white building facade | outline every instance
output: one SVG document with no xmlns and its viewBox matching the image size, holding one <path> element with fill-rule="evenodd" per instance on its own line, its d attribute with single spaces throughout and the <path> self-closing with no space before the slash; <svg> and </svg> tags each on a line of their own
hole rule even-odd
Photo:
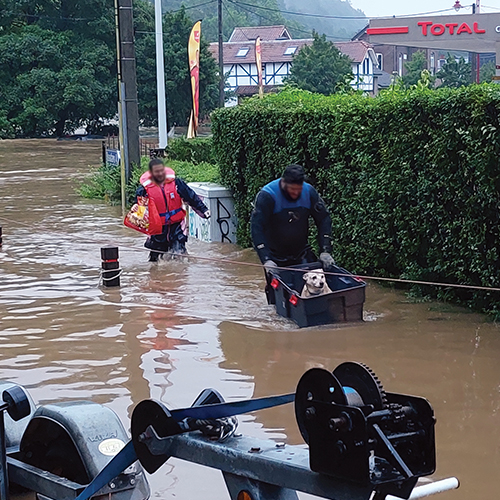
<svg viewBox="0 0 500 500">
<path fill-rule="evenodd" d="M 224 71 L 228 78 L 227 83 L 228 89 L 234 92 L 239 97 L 252 95 L 258 92 L 258 77 L 255 59 L 255 40 L 257 36 L 261 36 L 263 80 L 266 91 L 270 91 L 282 85 L 284 78 L 290 74 L 293 58 L 304 45 L 309 45 L 313 43 L 313 39 L 292 39 L 284 26 L 236 28 L 228 42 L 224 43 Z M 352 62 L 352 70 L 354 77 L 351 83 L 353 87 L 370 93 L 374 92 L 374 72 L 377 67 L 377 57 L 373 49 L 367 42 L 359 40 L 355 41 L 335 43 L 340 51 L 349 56 Z M 218 46 L 216 43 L 210 45 L 211 54 L 218 60 Z"/>
</svg>

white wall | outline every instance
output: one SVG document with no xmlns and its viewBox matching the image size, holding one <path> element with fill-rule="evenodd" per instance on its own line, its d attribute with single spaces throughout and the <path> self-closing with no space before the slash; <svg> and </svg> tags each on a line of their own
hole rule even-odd
<svg viewBox="0 0 500 500">
<path fill-rule="evenodd" d="M 257 67 L 255 63 L 250 64 L 242 62 L 238 64 L 224 66 L 224 73 L 229 75 L 227 83 L 229 89 L 234 90 L 239 86 L 243 86 L 258 85 Z M 369 92 L 373 91 L 373 78 L 374 64 L 368 54 L 362 64 L 352 63 L 352 69 L 354 76 L 351 84 L 354 88 Z M 264 85 L 282 85 L 284 77 L 288 76 L 291 66 L 291 62 L 285 62 L 281 63 L 265 63 L 263 66 L 263 77 Z"/>
</svg>

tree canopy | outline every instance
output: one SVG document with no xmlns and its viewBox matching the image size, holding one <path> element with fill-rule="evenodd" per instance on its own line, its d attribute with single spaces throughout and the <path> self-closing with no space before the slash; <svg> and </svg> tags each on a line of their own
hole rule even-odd
<svg viewBox="0 0 500 500">
<path fill-rule="evenodd" d="M 117 112 L 114 98 L 116 71 L 116 63 L 110 45 L 114 42 L 113 31 L 113 0 L 90 0 L 84 4 L 75 0 L 67 0 L 56 3 L 49 0 L 41 0 L 37 2 L 17 2 L 13 0 L 2 0 L 2 20 L 0 24 L 0 94 L 3 98 L 0 102 L 0 137 L 17 135 L 32 136 L 54 133 L 61 134 L 97 117 L 111 117 Z"/>
<path fill-rule="evenodd" d="M 409 87 L 417 84 L 421 78 L 422 72 L 425 69 L 427 69 L 427 61 L 425 53 L 422 51 L 418 51 L 413 53 L 411 59 L 405 62 L 404 64 L 406 72 L 402 79 L 405 86 Z"/>
<path fill-rule="evenodd" d="M 39 0 L 35 2 L 8 0 L 0 0 L 0 96 L 0 137 L 24 136 L 61 135 L 83 125 L 95 126 L 116 115 L 117 107 L 116 58 L 114 8 L 114 0 L 87 0 L 83 3 L 78 0 Z M 164 15 L 164 36 L 167 100 L 169 122 L 186 123 L 191 107 L 191 93 L 188 72 L 187 42 L 193 23 L 184 9 Z M 147 125 L 156 124 L 156 71 L 154 29 L 154 6 L 145 0 L 135 0 L 134 5 L 139 107 L 141 121 Z M 200 113 L 205 114 L 215 107 L 217 100 L 217 66 L 208 51 L 208 45 L 202 36 L 202 48 L 200 58 Z"/>
<path fill-rule="evenodd" d="M 441 81 L 441 86 L 445 87 L 456 88 L 471 84 L 472 82 L 471 64 L 465 61 L 465 60 L 462 56 L 457 60 L 454 55 L 448 54 L 445 63 L 436 75 Z"/>
<path fill-rule="evenodd" d="M 344 88 L 353 78 L 351 62 L 350 58 L 341 52 L 332 42 L 327 40 L 325 35 L 320 35 L 315 32 L 313 34 L 314 40 L 312 44 L 303 46 L 294 58 L 289 77 L 285 81 L 302 89 L 327 95 L 333 94 Z"/>
<path fill-rule="evenodd" d="M 179 11 L 165 14 L 163 25 L 168 124 L 187 124 L 192 106 L 192 98 L 189 74 L 187 44 L 193 23 L 183 7 Z M 139 105 L 139 113 L 145 125 L 157 125 L 157 119 L 155 41 L 154 36 L 154 10 L 150 4 L 142 3 L 140 10 L 136 8 L 136 49 Z M 218 70 L 216 62 L 209 52 L 204 33 L 204 23 L 202 23 L 202 34 L 200 56 L 200 117 L 206 115 L 216 107 L 218 102 Z"/>
</svg>

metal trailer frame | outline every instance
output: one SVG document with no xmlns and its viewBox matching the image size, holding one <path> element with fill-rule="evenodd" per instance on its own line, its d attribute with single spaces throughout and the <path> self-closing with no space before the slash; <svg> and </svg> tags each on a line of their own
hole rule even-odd
<svg viewBox="0 0 500 500">
<path fill-rule="evenodd" d="M 152 437 L 147 444 L 151 453 L 171 457 L 221 470 L 229 493 L 232 500 L 241 500 L 241 492 L 246 492 L 252 500 L 298 500 L 298 491 L 333 500 L 370 500 L 373 494 L 372 487 L 360 485 L 313 472 L 309 469 L 309 452 L 306 446 L 287 445 L 268 440 L 257 439 L 241 436 L 233 437 L 224 442 L 213 441 L 199 433 L 184 434 L 163 438 L 158 437 L 152 426 L 148 430 Z M 11 456 L 7 456 L 7 469 L 10 482 L 18 484 L 47 497 L 59 500 L 74 500 L 85 486 L 55 475 L 24 463 Z M 414 499 L 457 488 L 459 484 L 455 477 L 415 487 L 410 498 Z M 115 493 L 121 489 L 111 482 L 99 494 Z M 388 496 L 387 500 L 397 500 L 397 497 Z"/>
<path fill-rule="evenodd" d="M 241 492 L 246 492 L 252 500 L 298 500 L 297 491 L 332 500 L 370 500 L 374 493 L 371 485 L 361 485 L 313 472 L 309 466 L 309 450 L 304 446 L 280 444 L 270 440 L 264 440 L 240 436 L 233 437 L 223 442 L 213 441 L 197 432 L 161 438 L 150 425 L 147 430 L 149 437 L 145 443 L 152 454 L 178 458 L 190 462 L 221 470 L 232 500 L 242 500 Z M 459 484 L 457 478 L 450 478 L 443 481 L 438 481 L 414 488 L 411 498 L 419 498 L 443 491 L 458 488 Z"/>
</svg>

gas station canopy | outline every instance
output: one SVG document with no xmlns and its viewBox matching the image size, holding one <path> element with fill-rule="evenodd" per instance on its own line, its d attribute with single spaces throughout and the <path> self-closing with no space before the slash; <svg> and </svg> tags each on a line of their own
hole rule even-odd
<svg viewBox="0 0 500 500">
<path fill-rule="evenodd" d="M 489 14 L 457 15 L 377 19 L 370 20 L 369 27 L 367 31 L 371 43 L 449 50 L 463 51 L 479 53 L 496 52 L 500 49 L 500 14 Z"/>
</svg>

